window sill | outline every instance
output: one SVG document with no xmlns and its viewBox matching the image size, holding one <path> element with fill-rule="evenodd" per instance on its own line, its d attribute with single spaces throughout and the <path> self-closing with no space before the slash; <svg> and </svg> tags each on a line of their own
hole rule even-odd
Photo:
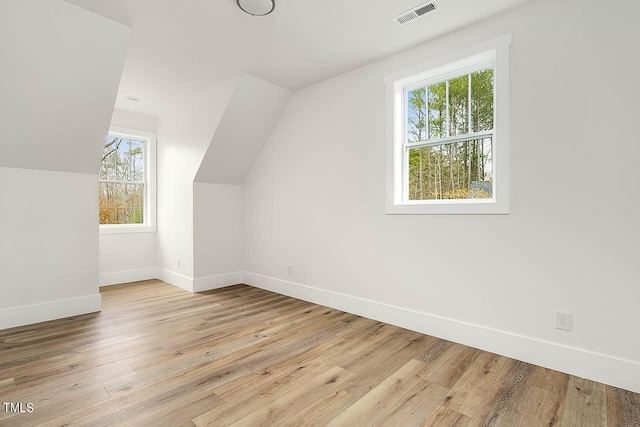
<svg viewBox="0 0 640 427">
<path fill-rule="evenodd" d="M 141 233 L 147 233 L 156 232 L 156 227 L 147 225 L 99 225 L 99 234 L 118 234 Z"/>
<path fill-rule="evenodd" d="M 494 201 L 483 201 L 479 200 L 475 201 L 464 200 L 456 201 L 449 200 L 445 201 L 426 201 L 422 202 L 418 201 L 404 204 L 388 204 L 386 207 L 386 214 L 391 215 L 504 215 L 509 213 L 509 208 L 507 203 L 501 203 Z"/>
</svg>

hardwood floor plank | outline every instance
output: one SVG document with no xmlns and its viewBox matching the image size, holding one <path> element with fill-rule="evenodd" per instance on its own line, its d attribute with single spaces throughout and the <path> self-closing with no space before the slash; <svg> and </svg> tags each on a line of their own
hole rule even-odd
<svg viewBox="0 0 640 427">
<path fill-rule="evenodd" d="M 521 405 L 521 411 L 517 422 L 521 425 L 527 423 L 533 426 L 552 426 L 556 424 L 560 418 L 560 414 L 562 405 L 562 400 L 548 391 L 535 386 L 531 385 L 526 388 L 523 399 L 527 404 Z"/>
<path fill-rule="evenodd" d="M 342 384 L 352 378 L 354 374 L 340 367 L 329 367 L 327 370 L 303 383 L 297 387 L 271 401 L 257 410 L 251 412 L 230 425 L 235 426 L 264 425 L 272 426 L 283 425 L 304 425 L 299 413 L 318 401 L 321 397 L 339 392 Z"/>
<path fill-rule="evenodd" d="M 166 353 L 162 356 L 157 358 L 149 363 L 139 363 L 132 366 L 135 371 L 140 374 L 147 373 L 152 376 L 157 375 L 158 372 L 175 370 L 176 368 L 194 366 L 224 357 L 227 354 L 236 352 L 243 349 L 252 347 L 260 343 L 268 340 L 269 338 L 263 335 L 245 331 L 242 332 L 222 340 L 218 340 L 212 339 L 209 343 L 205 343 L 185 349 L 175 350 Z"/>
<path fill-rule="evenodd" d="M 607 391 L 608 425 L 612 427 L 621 426 L 640 427 L 640 394 L 635 393 L 614 387 L 607 387 Z"/>
<path fill-rule="evenodd" d="M 166 419 L 170 416 L 177 421 L 185 421 L 191 417 L 192 410 L 200 412 L 222 404 L 222 400 L 211 391 L 217 383 L 205 378 L 172 388 L 160 393 L 144 394 L 148 398 L 142 399 L 138 393 L 128 393 L 132 398 L 129 405 L 112 408 L 102 417 L 95 419 L 96 412 L 91 414 L 89 420 L 96 425 L 104 426 L 119 425 L 149 425 L 150 419 Z M 173 424 L 163 421 L 164 426 Z"/>
<path fill-rule="evenodd" d="M 367 340 L 367 345 L 352 349 L 339 356 L 333 358 L 333 362 L 368 379 L 377 384 L 386 378 L 415 356 L 423 351 L 432 344 L 433 339 L 416 333 L 395 327 L 391 333 L 379 333 Z"/>
<path fill-rule="evenodd" d="M 345 348 L 345 352 L 354 356 L 360 355 L 372 348 L 379 342 L 395 332 L 397 330 L 389 325 L 380 322 L 371 323 L 367 330 L 362 332 L 358 340 L 353 340 L 347 348 Z"/>
<path fill-rule="evenodd" d="M 442 356 L 435 361 L 429 364 L 429 371 L 425 377 L 426 380 L 440 385 L 447 388 L 451 388 L 456 383 L 482 351 L 457 344 L 454 344 L 444 351 Z"/>
<path fill-rule="evenodd" d="M 309 331 L 301 332 L 298 336 L 294 336 L 296 340 L 271 351 L 267 353 L 259 354 L 244 362 L 247 367 L 251 370 L 258 371 L 263 370 L 273 364 L 276 364 L 296 355 L 310 351 L 316 346 L 321 345 L 332 339 L 334 333 L 344 327 L 340 321 L 340 317 L 336 316 L 337 317 L 327 318 L 322 322 L 317 322 L 315 326 L 319 327 L 309 335 Z"/>
<path fill-rule="evenodd" d="M 276 395 L 276 386 L 284 384 L 295 384 L 297 379 L 303 376 L 309 376 L 320 372 L 320 368 L 326 369 L 323 364 L 309 363 L 304 362 L 292 364 L 277 370 L 267 370 L 258 373 L 250 372 L 246 375 L 216 388 L 215 393 L 228 403 L 236 403 L 260 390 L 260 394 L 274 396 Z"/>
<path fill-rule="evenodd" d="M 314 427 L 324 427 L 336 414 L 341 412 L 353 402 L 356 398 L 345 390 L 337 390 L 311 403 L 301 412 L 296 416 L 295 425 Z M 293 425 L 286 421 L 283 425 Z"/>
<path fill-rule="evenodd" d="M 15 388 L 16 387 L 15 380 L 14 378 L 5 378 L 7 379 L 0 380 L 0 393 L 5 393 Z"/>
<path fill-rule="evenodd" d="M 279 375 L 268 373 L 259 378 L 258 374 L 250 374 L 220 387 L 215 390 L 216 394 L 222 397 L 226 403 L 219 408 L 212 409 L 194 418 L 194 422 L 198 427 L 209 426 L 223 426 L 234 422 L 252 412 L 257 411 L 267 405 L 275 399 L 309 380 L 327 367 L 321 366 L 294 365 L 287 371 Z"/>
<path fill-rule="evenodd" d="M 218 386 L 248 373 L 248 371 L 243 365 L 227 365 L 211 361 L 193 366 L 176 366 L 173 371 L 164 371 L 156 375 L 151 376 L 138 374 L 128 377 L 126 381 L 108 382 L 104 387 L 111 396 L 115 396 L 125 393 L 139 393 L 151 389 L 152 391 L 158 388 L 168 388 L 175 384 L 175 387 L 186 384 L 188 385 L 194 382 L 200 385 L 207 383 L 214 383 Z"/>
<path fill-rule="evenodd" d="M 376 424 L 387 426 L 418 426 L 436 410 L 445 399 L 448 389 L 437 384 L 431 383 L 425 380 L 421 380 L 402 397 L 396 404 L 389 408 L 385 415 L 377 420 Z"/>
<path fill-rule="evenodd" d="M 526 363 L 510 359 L 508 361 L 475 414 L 469 425 L 472 426 L 516 426 L 522 406 L 526 404 L 523 397 L 527 379 L 534 367 Z"/>
<path fill-rule="evenodd" d="M 470 422 L 469 418 L 449 408 L 442 406 L 440 406 L 428 417 L 419 425 L 422 427 L 464 427 L 468 426 Z M 487 424 L 488 426 L 492 424 Z"/>
<path fill-rule="evenodd" d="M 563 426 L 577 426 L 586 427 L 607 426 L 607 399 L 606 386 L 583 378 L 570 377 L 566 397 L 566 406 L 563 413 L 560 424 Z"/>
<path fill-rule="evenodd" d="M 567 390 L 569 383 L 570 375 L 549 369 L 540 367 L 536 367 L 531 378 L 531 384 L 537 387 L 548 391 L 558 396 L 566 396 Z"/>
<path fill-rule="evenodd" d="M 476 412 L 478 408 L 487 395 L 489 391 L 507 362 L 507 358 L 490 353 L 482 352 L 476 358 L 453 386 L 447 395 L 445 406 L 468 417 L 472 417 Z"/>
<path fill-rule="evenodd" d="M 532 426 L 552 426 L 557 424 L 564 410 L 564 397 L 537 386 L 548 374 L 544 368 L 509 359 L 490 391 L 471 421 L 470 425 L 511 426 L 525 425 Z"/>
<path fill-rule="evenodd" d="M 331 421 L 328 425 L 332 426 L 351 425 L 365 426 L 375 424 L 378 419 L 384 416 L 386 412 L 396 404 L 406 394 L 410 392 L 415 385 L 421 381 L 428 370 L 428 366 L 423 362 L 413 359 L 407 362 L 399 369 L 368 393 L 361 398 Z"/>
</svg>

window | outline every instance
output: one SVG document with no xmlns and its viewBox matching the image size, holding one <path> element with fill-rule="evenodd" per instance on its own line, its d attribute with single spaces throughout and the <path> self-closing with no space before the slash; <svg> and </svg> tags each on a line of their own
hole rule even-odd
<svg viewBox="0 0 640 427">
<path fill-rule="evenodd" d="M 105 142 L 99 174 L 99 220 L 101 233 L 114 233 L 155 231 L 155 135 L 150 133 L 118 128 L 111 128 Z"/>
<path fill-rule="evenodd" d="M 387 88 L 387 135 L 388 143 L 387 166 L 387 214 L 477 214 L 508 213 L 508 50 L 510 34 L 432 62 L 385 78 Z"/>
</svg>

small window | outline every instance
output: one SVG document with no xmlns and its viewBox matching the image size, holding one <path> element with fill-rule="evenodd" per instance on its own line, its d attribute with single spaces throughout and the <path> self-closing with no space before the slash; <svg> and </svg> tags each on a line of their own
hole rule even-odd
<svg viewBox="0 0 640 427">
<path fill-rule="evenodd" d="M 114 233 L 148 231 L 155 231 L 155 135 L 139 131 L 112 128 L 107 137 L 105 142 L 99 174 L 99 220 L 101 232 L 106 233 Z"/>
<path fill-rule="evenodd" d="M 508 47 L 511 36 L 505 36 L 476 47 L 386 78 L 388 105 L 387 213 L 420 214 L 508 213 Z"/>
</svg>

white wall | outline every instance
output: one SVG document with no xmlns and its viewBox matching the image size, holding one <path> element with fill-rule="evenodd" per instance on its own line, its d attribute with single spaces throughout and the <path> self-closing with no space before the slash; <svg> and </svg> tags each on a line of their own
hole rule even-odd
<svg viewBox="0 0 640 427">
<path fill-rule="evenodd" d="M 98 292 L 98 267 L 97 256 L 98 248 L 96 175 L 9 168 L 0 168 L 0 198 L 3 202 L 0 217 L 1 236 L 0 249 L 0 329 L 83 313 L 100 310 L 100 296 Z"/>
<path fill-rule="evenodd" d="M 157 278 L 157 263 L 156 232 L 107 234 L 99 234 L 99 263 L 100 285 L 109 285 Z M 157 133 L 157 117 L 139 113 L 115 109 L 111 121 L 112 126 L 148 132 Z"/>
<path fill-rule="evenodd" d="M 118 109 L 114 109 L 111 118 L 111 126 L 121 127 L 148 132 L 156 133 L 158 129 L 158 119 L 156 116 Z"/>
<path fill-rule="evenodd" d="M 245 262 L 247 283 L 355 312 L 560 370 L 640 391 L 640 345 L 635 329 L 640 320 L 637 262 L 640 255 L 637 213 L 640 208 L 640 146 L 635 128 L 640 86 L 637 74 L 640 64 L 636 46 L 640 31 L 634 20 L 640 13 L 640 3 L 630 0 L 609 2 L 539 0 L 394 56 L 295 93 L 245 183 Z M 385 101 L 383 76 L 508 32 L 514 33 L 511 53 L 511 213 L 504 216 L 385 216 Z M 554 311 L 565 310 L 574 313 L 574 330 L 568 333 L 554 329 Z M 293 264 L 294 275 L 287 274 L 287 264 Z"/>
<path fill-rule="evenodd" d="M 171 112 L 160 117 L 158 127 L 158 258 L 160 278 L 188 290 L 193 291 L 194 267 L 193 253 L 194 213 L 193 182 L 199 167 L 235 87 L 237 78 L 232 78 L 210 89 L 195 99 L 189 100 Z M 178 268 L 178 258 L 181 264 Z"/>
<path fill-rule="evenodd" d="M 195 291 L 205 290 L 242 282 L 244 230 L 243 187 L 239 185 L 213 184 L 197 182 L 193 184 L 194 198 L 194 265 Z"/>
<path fill-rule="evenodd" d="M 0 81 L 0 197 L 0 295 L 0 329 L 100 310 L 100 297 L 98 290 L 98 239 L 97 172 L 124 61 L 130 29 L 60 0 L 7 0 L 0 2 L 0 56 L 5 63 Z"/>
</svg>

